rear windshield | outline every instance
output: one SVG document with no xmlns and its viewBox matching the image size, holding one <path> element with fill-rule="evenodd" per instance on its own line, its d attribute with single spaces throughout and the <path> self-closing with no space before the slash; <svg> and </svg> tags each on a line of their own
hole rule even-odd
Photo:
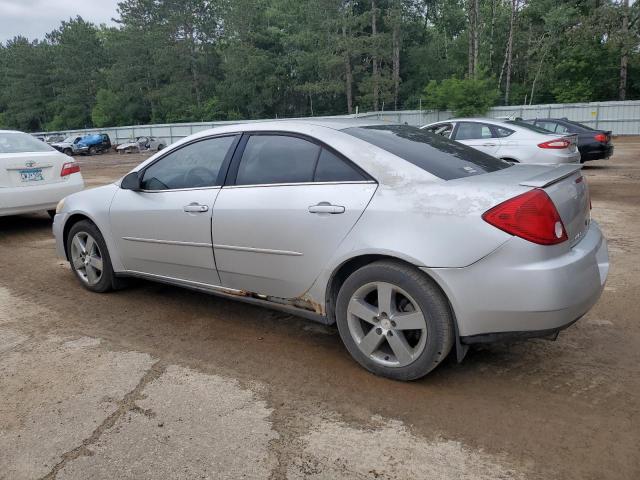
<svg viewBox="0 0 640 480">
<path fill-rule="evenodd" d="M 436 134 L 410 126 L 402 125 L 382 125 L 378 126 L 352 127 L 342 131 L 363 140 L 389 152 L 415 165 L 432 174 L 445 180 L 449 180 L 491 172 L 510 167 L 511 164 Z"/>
<path fill-rule="evenodd" d="M 42 141 L 37 139 L 31 135 L 19 132 L 7 132 L 5 133 L 0 133 L 0 154 L 15 153 L 40 152 L 53 151 L 52 147 Z"/>
<path fill-rule="evenodd" d="M 541 127 L 528 123 L 524 121 L 512 120 L 506 120 L 505 123 L 506 123 L 518 126 L 538 133 L 547 134 L 552 133 L 554 133 Z"/>
</svg>

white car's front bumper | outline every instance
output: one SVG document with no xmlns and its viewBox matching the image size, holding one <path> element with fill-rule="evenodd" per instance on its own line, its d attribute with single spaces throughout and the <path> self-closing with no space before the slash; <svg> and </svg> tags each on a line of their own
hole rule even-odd
<svg viewBox="0 0 640 480">
<path fill-rule="evenodd" d="M 84 182 L 81 173 L 71 174 L 68 179 L 59 182 L 41 185 L 36 185 L 0 188 L 0 216 L 5 216 L 47 210 L 53 210 L 61 199 L 71 194 L 75 193 L 84 189 Z"/>
</svg>

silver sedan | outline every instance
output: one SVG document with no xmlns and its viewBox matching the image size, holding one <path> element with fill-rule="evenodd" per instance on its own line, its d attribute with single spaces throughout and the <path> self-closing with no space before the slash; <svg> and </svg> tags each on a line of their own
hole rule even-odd
<svg viewBox="0 0 640 480">
<path fill-rule="evenodd" d="M 513 165 L 437 135 L 410 126 L 336 120 L 304 120 L 229 125 L 195 134 L 157 153 L 114 184 L 74 194 L 59 204 L 53 225 L 59 255 L 68 260 L 81 285 L 98 293 L 118 288 L 126 277 L 140 277 L 289 311 L 328 324 L 336 323 L 344 344 L 356 361 L 376 374 L 403 380 L 418 379 L 436 367 L 453 349 L 461 361 L 470 344 L 555 335 L 585 314 L 600 297 L 609 268 L 606 242 L 596 222 L 591 220 L 588 188 L 579 166 Z"/>
</svg>

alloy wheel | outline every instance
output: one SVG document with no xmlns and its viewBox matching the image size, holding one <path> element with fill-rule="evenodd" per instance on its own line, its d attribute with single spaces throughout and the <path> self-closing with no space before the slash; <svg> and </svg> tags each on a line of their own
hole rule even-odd
<svg viewBox="0 0 640 480">
<path fill-rule="evenodd" d="M 99 246 L 93 237 L 86 232 L 81 231 L 75 234 L 71 243 L 71 259 L 74 267 L 80 278 L 89 285 L 93 286 L 99 283 L 102 277 L 103 271 L 103 258 Z"/>
<path fill-rule="evenodd" d="M 427 337 L 427 326 L 425 317 L 417 303 L 408 293 L 397 286 L 387 282 L 373 282 L 362 286 L 351 297 L 347 309 L 349 331 L 360 351 L 376 363 L 388 367 L 403 367 L 415 361 L 425 349 Z"/>
</svg>

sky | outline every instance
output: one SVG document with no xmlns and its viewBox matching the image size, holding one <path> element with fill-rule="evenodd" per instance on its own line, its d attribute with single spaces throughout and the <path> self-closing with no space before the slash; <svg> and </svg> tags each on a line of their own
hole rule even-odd
<svg viewBox="0 0 640 480">
<path fill-rule="evenodd" d="M 31 40 L 44 38 L 45 34 L 59 27 L 61 21 L 79 15 L 84 19 L 96 24 L 112 24 L 111 18 L 116 16 L 116 11 L 118 0 L 0 0 L 0 42 L 4 42 L 18 35 L 25 36 Z"/>
</svg>

